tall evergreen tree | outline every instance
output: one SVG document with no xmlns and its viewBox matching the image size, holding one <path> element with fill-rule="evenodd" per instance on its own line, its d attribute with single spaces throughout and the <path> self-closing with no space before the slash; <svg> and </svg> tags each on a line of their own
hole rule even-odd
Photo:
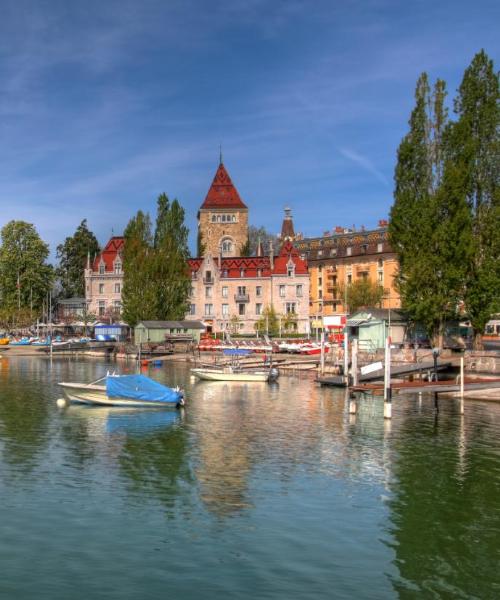
<svg viewBox="0 0 500 600">
<path fill-rule="evenodd" d="M 141 319 L 152 319 L 156 318 L 154 311 L 155 298 L 154 285 L 151 224 L 149 216 L 140 211 L 130 220 L 124 232 L 124 240 L 123 263 L 124 277 L 122 295 L 123 319 L 133 328 Z"/>
<path fill-rule="evenodd" d="M 49 255 L 49 246 L 41 239 L 33 224 L 22 221 L 11 221 L 4 226 L 1 231 L 0 264 L 0 281 L 1 303 L 3 308 L 12 309 L 24 308 L 36 311 L 40 311 L 47 294 L 52 288 L 54 278 L 53 267 L 46 262 Z"/>
<path fill-rule="evenodd" d="M 494 70 L 493 63 L 482 49 L 474 58 L 464 74 L 454 106 L 458 119 L 450 129 L 448 155 L 449 164 L 460 181 L 463 195 L 469 208 L 472 231 L 471 243 L 464 290 L 465 307 L 476 334 L 476 345 L 480 345 L 480 335 L 492 313 L 500 311 L 500 190 L 499 186 L 500 170 L 500 103 L 499 76 Z"/>
<path fill-rule="evenodd" d="M 191 283 L 187 266 L 187 261 L 189 257 L 188 238 L 189 231 L 184 222 L 185 212 L 176 199 L 170 202 L 166 194 L 161 194 L 158 199 L 157 206 L 157 215 L 154 242 L 155 262 L 155 276 L 157 281 L 155 311 L 158 319 L 183 319 L 187 310 L 187 300 Z"/>
<path fill-rule="evenodd" d="M 86 219 L 84 219 L 77 228 L 73 236 L 67 237 L 63 243 L 57 246 L 56 254 L 59 264 L 56 270 L 56 275 L 59 279 L 62 291 L 62 296 L 66 298 L 75 297 L 81 297 L 85 295 L 84 270 L 88 254 L 92 257 L 99 253 L 100 248 L 96 237 L 88 228 Z"/>
<path fill-rule="evenodd" d="M 449 272 L 455 260 L 454 250 L 458 256 L 462 256 L 461 244 L 457 240 L 457 225 L 463 217 L 463 211 L 459 206 L 449 205 L 448 200 L 440 191 L 443 178 L 444 150 L 444 140 L 447 123 L 447 111 L 445 105 L 446 92 L 445 83 L 441 80 L 436 81 L 432 95 L 427 76 L 424 72 L 418 80 L 415 94 L 416 104 L 409 121 L 410 130 L 399 146 L 395 177 L 395 200 L 392 208 L 389 229 L 390 239 L 399 257 L 400 267 L 396 282 L 401 295 L 403 306 L 414 320 L 422 322 L 430 335 L 437 343 L 441 343 L 445 320 L 456 313 L 459 284 L 455 275 Z M 444 214 L 449 220 L 442 222 Z"/>
</svg>

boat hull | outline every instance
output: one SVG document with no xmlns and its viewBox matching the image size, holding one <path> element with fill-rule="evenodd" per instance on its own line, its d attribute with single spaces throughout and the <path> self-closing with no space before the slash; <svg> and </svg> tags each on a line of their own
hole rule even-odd
<svg viewBox="0 0 500 600">
<path fill-rule="evenodd" d="M 152 407 L 166 409 L 170 408 L 174 409 L 184 405 L 184 401 L 176 402 L 171 402 L 143 400 L 106 396 L 106 386 L 98 385 L 85 385 L 74 383 L 59 383 L 63 391 L 66 400 L 72 403 L 100 406 L 137 407 Z"/>
<path fill-rule="evenodd" d="M 265 382 L 273 380 L 277 378 L 277 374 L 270 373 L 269 371 L 243 372 L 228 372 L 206 369 L 198 369 L 191 369 L 191 373 L 200 379 L 211 381 L 229 381 L 252 382 Z"/>
</svg>

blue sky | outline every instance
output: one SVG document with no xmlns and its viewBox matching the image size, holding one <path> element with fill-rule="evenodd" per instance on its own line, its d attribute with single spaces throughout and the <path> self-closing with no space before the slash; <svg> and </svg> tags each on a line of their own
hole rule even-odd
<svg viewBox="0 0 500 600">
<path fill-rule="evenodd" d="M 140 208 L 154 213 L 156 197 L 164 191 L 184 204 L 194 246 L 196 216 L 217 167 L 220 143 L 226 166 L 250 212 L 250 223 L 278 231 L 284 205 L 292 206 L 296 229 L 315 236 L 337 225 L 375 226 L 379 218 L 387 217 L 392 200 L 392 180 L 397 145 L 406 131 L 416 80 L 421 71 L 446 79 L 451 97 L 474 54 L 483 46 L 498 68 L 500 4 L 496 1 L 294 0 L 152 0 L 87 2 L 3 0 L 0 24 L 0 226 L 13 218 L 33 222 L 53 250 L 85 217 L 102 244 L 113 233 L 121 233 L 129 218 Z"/>
</svg>

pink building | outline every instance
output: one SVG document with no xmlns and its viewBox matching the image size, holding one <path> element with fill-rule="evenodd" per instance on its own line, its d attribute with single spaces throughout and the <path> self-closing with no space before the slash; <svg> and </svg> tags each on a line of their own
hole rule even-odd
<svg viewBox="0 0 500 600">
<path fill-rule="evenodd" d="M 123 237 L 114 236 L 108 242 L 102 252 L 91 261 L 89 256 L 85 273 L 85 293 L 87 305 L 87 311 L 94 314 L 98 317 L 115 316 L 121 311 L 121 296 L 123 281 L 122 254 L 124 242 Z"/>
</svg>

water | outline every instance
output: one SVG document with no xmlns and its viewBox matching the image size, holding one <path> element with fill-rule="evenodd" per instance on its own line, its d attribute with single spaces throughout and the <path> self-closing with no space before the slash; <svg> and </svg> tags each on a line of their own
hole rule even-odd
<svg viewBox="0 0 500 600">
<path fill-rule="evenodd" d="M 156 379 L 185 387 L 189 404 L 183 414 L 82 407 L 57 408 L 57 380 L 90 381 L 104 375 L 109 364 L 55 359 L 52 368 L 45 358 L 19 358 L 0 361 L 0 598 L 36 598 L 65 599 L 248 598 L 500 598 L 500 404 L 468 402 L 465 417 L 460 417 L 455 402 L 443 400 L 438 418 L 430 398 L 395 399 L 392 422 L 384 424 L 381 400 L 362 400 L 357 417 L 348 417 L 343 391 L 319 388 L 306 378 L 282 377 L 277 385 L 191 382 L 187 368 L 182 363 L 150 371 Z"/>
</svg>

